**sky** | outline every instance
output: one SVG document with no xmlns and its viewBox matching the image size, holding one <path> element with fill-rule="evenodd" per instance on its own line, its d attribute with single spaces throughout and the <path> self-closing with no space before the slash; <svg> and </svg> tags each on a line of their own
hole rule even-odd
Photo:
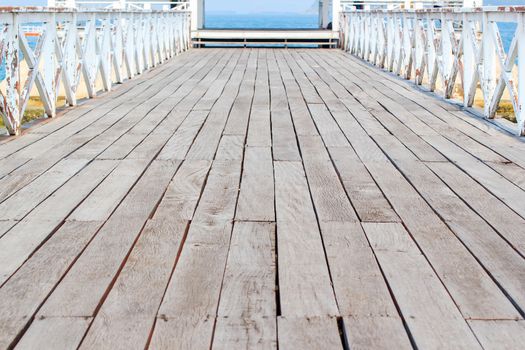
<svg viewBox="0 0 525 350">
<path fill-rule="evenodd" d="M 317 0 L 206 0 L 206 10 L 212 12 L 226 12 L 233 11 L 243 13 L 268 12 L 296 12 L 303 13 L 311 8 Z M 0 6 L 46 6 L 47 0 L 0 0 Z M 510 5 L 525 4 L 525 0 L 485 0 L 485 5 L 496 5 L 505 4 Z"/>
</svg>

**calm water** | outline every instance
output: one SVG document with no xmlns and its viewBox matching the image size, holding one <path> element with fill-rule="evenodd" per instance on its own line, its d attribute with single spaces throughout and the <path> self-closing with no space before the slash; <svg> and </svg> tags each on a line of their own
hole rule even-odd
<svg viewBox="0 0 525 350">
<path fill-rule="evenodd" d="M 271 29 L 282 28 L 313 29 L 318 28 L 318 16 L 309 14 L 286 15 L 264 14 L 259 15 L 227 14 L 207 14 L 205 21 L 206 28 L 213 28 L 217 29 L 232 28 Z M 506 51 L 510 45 L 516 26 L 514 23 L 499 23 L 500 30 L 504 43 Z M 5 80 L 5 63 L 0 66 L 0 81 Z M 28 37 L 29 44 L 33 47 L 36 45 L 36 37 Z"/>
<path fill-rule="evenodd" d="M 303 29 L 314 29 L 318 28 L 318 18 L 317 14 L 311 15 L 296 14 L 288 15 L 263 14 L 259 15 L 247 14 L 207 14 L 205 20 L 205 27 L 213 29 L 235 28 L 266 29 L 282 29 L 286 28 Z"/>
</svg>

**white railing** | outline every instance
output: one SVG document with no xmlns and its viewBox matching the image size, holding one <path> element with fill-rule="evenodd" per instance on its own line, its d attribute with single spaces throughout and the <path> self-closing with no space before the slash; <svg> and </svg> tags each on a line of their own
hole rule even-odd
<svg viewBox="0 0 525 350">
<path fill-rule="evenodd" d="M 48 7 L 57 7 L 93 9 L 99 8 L 127 10 L 143 10 L 158 9 L 167 10 L 171 9 L 186 10 L 189 8 L 189 2 L 182 0 L 150 0 L 152 1 L 144 0 L 47 0 Z"/>
<path fill-rule="evenodd" d="M 63 94 L 68 105 L 75 106 L 81 89 L 90 98 L 95 96 L 99 90 L 110 91 L 113 83 L 120 83 L 157 65 L 190 47 L 190 12 L 183 10 L 156 11 L 96 10 L 82 11 L 70 9 L 30 8 L 0 8 L 0 68 L 5 76 L 4 81 L 0 82 L 0 113 L 10 134 L 18 134 L 23 116 L 30 96 L 36 94 L 41 101 L 47 117 L 55 117 L 59 93 Z M 26 32 L 27 28 L 40 28 L 40 31 Z"/>
<path fill-rule="evenodd" d="M 413 10 L 390 10 L 346 11 L 341 14 L 341 42 L 343 49 L 379 67 L 395 73 L 407 79 L 414 79 L 416 84 L 425 86 L 431 91 L 439 92 L 445 99 L 460 98 L 465 107 L 474 107 L 477 92 L 481 92 L 482 100 L 477 103 L 482 106 L 485 117 L 494 118 L 502 101 L 506 100 L 512 107 L 520 136 L 525 134 L 525 64 L 519 64 L 519 60 L 525 60 L 525 7 L 484 7 L 482 8 L 453 8 Z M 510 45 L 505 45 L 500 32 L 501 25 L 512 27 Z"/>
<path fill-rule="evenodd" d="M 362 10 L 381 9 L 417 9 L 443 7 L 461 7 L 465 5 L 465 0 L 340 0 L 341 7 L 346 11 L 356 10 L 358 9 Z"/>
</svg>

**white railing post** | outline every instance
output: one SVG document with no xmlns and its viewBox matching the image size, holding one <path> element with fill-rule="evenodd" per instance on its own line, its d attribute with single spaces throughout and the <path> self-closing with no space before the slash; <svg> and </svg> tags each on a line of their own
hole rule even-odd
<svg viewBox="0 0 525 350">
<path fill-rule="evenodd" d="M 4 111 L 1 112 L 5 125 L 11 135 L 18 135 L 20 130 L 21 118 L 20 112 L 18 107 L 20 99 L 19 82 L 20 78 L 19 57 L 20 54 L 18 36 L 19 30 L 17 14 L 13 14 L 10 23 L 4 31 L 4 38 L 6 58 L 5 61 L 5 70 L 6 92 L 5 97 L 0 95 L 1 103 L 4 107 Z"/>
<path fill-rule="evenodd" d="M 516 113 L 516 118 L 520 135 L 525 135 L 525 62 L 525 41 L 523 38 L 525 38 L 525 13 L 519 13 L 518 16 L 518 24 L 516 34 L 518 38 L 522 38 L 518 41 L 518 58 L 519 62 L 518 67 L 518 110 L 514 112 Z"/>
<path fill-rule="evenodd" d="M 484 114 L 490 118 L 490 109 L 490 105 L 496 83 L 496 73 L 495 68 L 496 64 L 495 55 L 495 46 L 491 36 L 492 25 L 491 24 L 488 13 L 483 13 L 482 26 L 482 60 L 481 67 L 482 65 L 481 86 L 483 91 L 484 103 Z"/>
<path fill-rule="evenodd" d="M 320 2 L 320 10 L 319 14 L 320 18 L 320 27 L 324 29 L 328 28 L 329 20 L 329 0 L 319 0 Z"/>
<path fill-rule="evenodd" d="M 477 86 L 478 79 L 477 76 L 478 52 L 476 43 L 477 41 L 476 34 L 476 30 L 473 23 L 468 19 L 467 14 L 463 14 L 463 56 L 463 88 L 464 92 L 463 97 L 463 105 L 466 107 L 471 107 L 474 102 L 474 97 Z"/>
<path fill-rule="evenodd" d="M 340 25 L 340 18 L 341 4 L 340 0 L 332 0 L 332 30 L 335 31 L 339 31 Z"/>
<path fill-rule="evenodd" d="M 202 29 L 204 28 L 204 24 L 205 8 L 204 0 L 190 0 L 191 22 L 191 30 L 195 31 L 196 30 Z"/>
</svg>

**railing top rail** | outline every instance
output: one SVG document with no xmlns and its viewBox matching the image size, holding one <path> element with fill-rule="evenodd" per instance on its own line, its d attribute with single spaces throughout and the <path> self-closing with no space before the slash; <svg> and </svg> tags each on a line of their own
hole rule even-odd
<svg viewBox="0 0 525 350">
<path fill-rule="evenodd" d="M 418 9 L 348 9 L 348 8 L 342 11 L 344 14 L 345 12 L 352 13 L 356 12 L 369 13 L 475 13 L 496 12 L 519 13 L 525 13 L 525 6 L 486 6 L 482 7 L 465 8 L 457 7 L 428 8 Z"/>
<path fill-rule="evenodd" d="M 160 9 L 136 9 L 138 10 L 130 9 L 121 9 L 99 8 L 77 8 L 55 7 L 41 7 L 37 6 L 27 7 L 14 7 L 8 6 L 4 7 L 0 6 L 0 13 L 70 13 L 74 12 L 79 13 L 154 13 L 177 12 L 192 12 L 188 9 L 172 8 L 164 10 Z"/>
</svg>

